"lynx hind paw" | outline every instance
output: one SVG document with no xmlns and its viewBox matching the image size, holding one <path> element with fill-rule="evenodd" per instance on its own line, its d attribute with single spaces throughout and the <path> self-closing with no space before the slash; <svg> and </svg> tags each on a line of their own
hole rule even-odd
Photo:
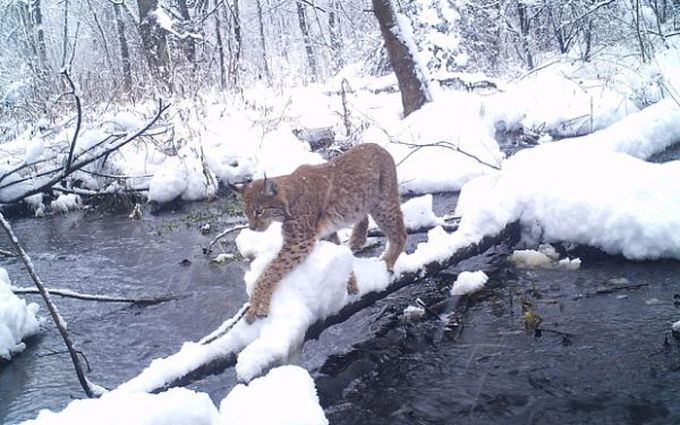
<svg viewBox="0 0 680 425">
<path fill-rule="evenodd" d="M 359 290 L 357 282 L 356 275 L 352 272 L 347 283 L 347 293 L 350 295 L 354 295 L 358 294 Z"/>
</svg>

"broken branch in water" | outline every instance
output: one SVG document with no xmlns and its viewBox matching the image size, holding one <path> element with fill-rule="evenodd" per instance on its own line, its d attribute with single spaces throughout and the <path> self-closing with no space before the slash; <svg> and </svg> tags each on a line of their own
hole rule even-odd
<svg viewBox="0 0 680 425">
<path fill-rule="evenodd" d="M 237 225 L 231 228 L 225 230 L 219 234 L 210 242 L 208 246 L 203 248 L 203 252 L 206 256 L 210 253 L 213 246 L 216 243 L 222 238 L 231 233 L 235 231 L 244 229 L 248 227 L 248 225 L 243 224 L 245 225 Z"/>
<path fill-rule="evenodd" d="M 154 305 L 170 301 L 179 299 L 180 296 L 169 295 L 153 298 L 141 298 L 119 297 L 104 295 L 85 294 L 65 289 L 51 289 L 45 288 L 49 294 L 63 297 L 89 301 L 120 303 L 130 303 L 140 305 Z M 40 294 L 39 290 L 35 288 L 29 288 L 11 287 L 13 294 Z"/>
<path fill-rule="evenodd" d="M 22 260 L 31 278 L 34 282 L 42 297 L 46 304 L 52 318 L 66 346 L 76 371 L 77 377 L 83 389 L 88 397 L 92 398 L 101 394 L 101 388 L 91 383 L 86 376 L 78 355 L 78 351 L 75 349 L 70 337 L 65 321 L 59 313 L 57 307 L 51 300 L 49 294 L 33 266 L 32 261 L 19 242 L 9 222 L 5 219 L 4 215 L 0 212 L 0 223 L 8 236 L 10 242 Z"/>
</svg>

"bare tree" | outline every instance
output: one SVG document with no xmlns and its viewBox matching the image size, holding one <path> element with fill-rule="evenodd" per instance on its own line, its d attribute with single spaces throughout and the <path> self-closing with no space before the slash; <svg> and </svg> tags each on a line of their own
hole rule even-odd
<svg viewBox="0 0 680 425">
<path fill-rule="evenodd" d="M 340 30 L 338 10 L 339 8 L 338 0 L 330 0 L 328 15 L 328 24 L 330 35 L 330 42 L 331 54 L 336 68 L 341 68 L 344 64 L 342 53 L 342 36 Z"/>
<path fill-rule="evenodd" d="M 165 31 L 161 28 L 154 13 L 158 6 L 158 0 L 137 0 L 140 21 L 139 26 L 140 37 L 145 50 L 146 55 L 150 70 L 157 80 L 163 84 L 170 85 L 169 55 Z"/>
<path fill-rule="evenodd" d="M 408 115 L 421 107 L 430 100 L 430 93 L 422 71 L 418 67 L 413 48 L 408 45 L 412 42 L 404 32 L 408 31 L 399 23 L 391 0 L 372 0 L 373 10 L 378 21 L 393 68 L 397 78 L 401 94 L 404 117 Z"/>
<path fill-rule="evenodd" d="M 114 13 L 116 24 L 116 28 L 120 51 L 123 75 L 123 88 L 126 93 L 130 92 L 132 88 L 132 77 L 130 57 L 128 44 L 125 32 L 125 26 L 121 14 L 121 5 L 117 2 L 113 2 Z"/>
<path fill-rule="evenodd" d="M 268 83 L 271 84 L 272 82 L 272 76 L 271 71 L 268 64 L 266 42 L 264 27 L 263 13 L 262 8 L 261 0 L 256 0 L 257 12 L 259 28 L 259 40 L 262 53 L 263 70 Z"/>
<path fill-rule="evenodd" d="M 311 79 L 315 82 L 318 78 L 319 74 L 317 62 L 314 52 L 309 32 L 309 28 L 306 15 L 305 6 L 301 1 L 296 1 L 297 14 L 299 26 L 301 31 L 311 75 Z"/>
</svg>

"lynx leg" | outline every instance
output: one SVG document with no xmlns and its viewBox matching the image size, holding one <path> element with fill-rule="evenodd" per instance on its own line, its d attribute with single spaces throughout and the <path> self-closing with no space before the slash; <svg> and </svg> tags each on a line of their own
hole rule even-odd
<svg viewBox="0 0 680 425">
<path fill-rule="evenodd" d="M 366 242 L 367 237 L 367 233 L 369 221 L 368 220 L 368 216 L 365 216 L 362 220 L 356 223 L 353 228 L 350 241 L 350 249 L 353 251 L 357 251 L 363 247 Z"/>
<path fill-rule="evenodd" d="M 356 276 L 354 272 L 352 271 L 350 275 L 349 279 L 347 283 L 347 293 L 351 295 L 354 295 L 358 293 L 358 286 Z"/>
<path fill-rule="evenodd" d="M 314 239 L 298 240 L 285 241 L 281 249 L 275 258 L 262 273 L 256 282 L 250 300 L 250 306 L 244 318 L 248 324 L 252 324 L 257 317 L 266 317 L 268 314 L 272 296 L 278 284 L 287 274 L 304 261 L 304 260 L 314 248 L 316 241 Z"/>
<path fill-rule="evenodd" d="M 392 206 L 382 209 L 377 208 L 375 212 L 370 214 L 386 236 L 388 242 L 386 249 L 381 258 L 386 263 L 388 270 L 392 271 L 395 263 L 397 259 L 402 252 L 406 242 L 407 234 L 404 224 L 402 214 L 398 202 L 396 207 Z"/>
</svg>

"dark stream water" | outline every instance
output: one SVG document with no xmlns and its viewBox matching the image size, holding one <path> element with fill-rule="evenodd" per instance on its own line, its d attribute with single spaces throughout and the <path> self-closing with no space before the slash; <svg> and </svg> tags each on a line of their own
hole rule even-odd
<svg viewBox="0 0 680 425">
<path fill-rule="evenodd" d="M 680 343 L 670 335 L 670 324 L 680 319 L 680 309 L 672 297 L 680 292 L 680 262 L 635 263 L 590 252 L 582 254 L 583 266 L 578 271 L 516 270 L 503 262 L 508 248 L 500 247 L 449 270 L 440 276 L 407 288 L 324 333 L 319 341 L 308 342 L 303 352 L 302 364 L 313 371 L 324 407 L 332 424 L 534 424 L 550 423 L 579 424 L 680 424 Z M 148 307 L 56 299 L 80 350 L 86 354 L 92 368 L 89 377 L 98 384 L 112 388 L 135 375 L 154 358 L 169 355 L 189 340 L 198 340 L 233 314 L 245 300 L 242 278 L 246 265 L 236 263 L 221 265 L 210 264 L 200 251 L 215 234 L 202 235 L 200 227 L 209 222 L 217 230 L 228 226 L 225 201 L 181 206 L 181 210 L 131 221 L 125 214 L 74 213 L 43 218 L 14 220 L 13 225 L 48 286 L 91 293 L 146 296 L 176 294 L 182 299 Z M 61 410 L 74 397 L 84 397 L 58 335 L 48 320 L 44 333 L 27 341 L 28 348 L 7 365 L 0 366 L 0 423 L 11 424 L 35 417 L 40 409 Z M 452 310 L 446 301 L 448 288 L 459 270 L 487 269 L 491 277 L 486 290 L 455 305 L 459 326 L 456 332 L 447 331 L 443 322 L 432 318 L 412 323 L 401 320 L 401 311 L 419 297 L 441 310 Z M 236 382 L 232 371 L 194 383 L 191 388 L 208 392 L 217 404 Z M 521 308 L 522 300 L 530 303 L 543 320 L 543 336 L 525 331 Z M 31 286 L 18 261 L 0 258 L 0 266 L 7 268 L 15 286 Z M 436 196 L 436 212 L 450 212 L 456 200 L 455 195 Z M 425 236 L 415 235 L 408 238 L 411 247 Z M 23 296 L 29 300 L 39 302 L 36 296 Z"/>
</svg>

